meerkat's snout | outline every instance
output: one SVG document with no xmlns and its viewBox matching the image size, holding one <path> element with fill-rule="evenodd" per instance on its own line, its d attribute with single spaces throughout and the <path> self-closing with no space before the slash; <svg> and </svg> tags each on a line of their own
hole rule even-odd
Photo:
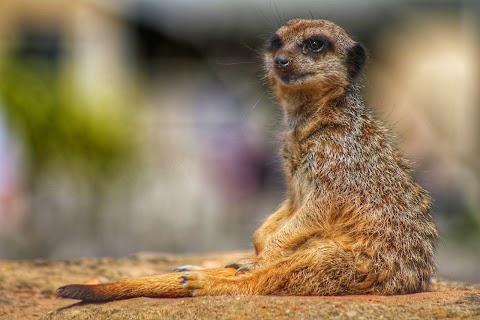
<svg viewBox="0 0 480 320">
<path fill-rule="evenodd" d="M 274 71 L 279 79 L 285 84 L 290 84 L 295 78 L 293 63 L 292 59 L 287 55 L 280 52 L 275 55 L 273 59 L 273 63 Z"/>
<path fill-rule="evenodd" d="M 291 63 L 291 61 L 288 57 L 283 54 L 280 54 L 276 56 L 274 60 L 274 65 L 276 69 L 282 71 L 286 70 L 290 67 Z"/>
</svg>

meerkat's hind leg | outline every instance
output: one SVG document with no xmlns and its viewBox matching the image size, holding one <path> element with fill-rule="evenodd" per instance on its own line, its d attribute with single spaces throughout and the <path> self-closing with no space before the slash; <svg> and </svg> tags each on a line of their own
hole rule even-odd
<svg viewBox="0 0 480 320">
<path fill-rule="evenodd" d="M 262 264 L 249 272 L 242 274 L 235 273 L 234 276 L 226 276 L 217 271 L 208 272 L 196 271 L 185 272 L 180 278 L 181 286 L 196 296 L 211 295 L 239 295 L 258 294 L 267 295 L 271 294 L 278 295 L 327 295 L 360 293 L 356 288 L 354 279 L 355 265 L 355 259 L 353 253 L 339 246 L 335 242 L 318 240 L 290 255 L 266 264 Z M 235 269 L 222 269 L 235 271 Z"/>
</svg>

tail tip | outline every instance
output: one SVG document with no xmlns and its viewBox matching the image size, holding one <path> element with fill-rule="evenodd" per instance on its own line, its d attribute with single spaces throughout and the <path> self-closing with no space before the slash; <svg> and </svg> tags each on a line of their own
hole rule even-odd
<svg viewBox="0 0 480 320">
<path fill-rule="evenodd" d="M 83 285 L 74 284 L 61 287 L 56 290 L 56 297 L 60 299 L 72 299 L 86 301 L 97 301 L 93 288 L 93 285 Z"/>
</svg>

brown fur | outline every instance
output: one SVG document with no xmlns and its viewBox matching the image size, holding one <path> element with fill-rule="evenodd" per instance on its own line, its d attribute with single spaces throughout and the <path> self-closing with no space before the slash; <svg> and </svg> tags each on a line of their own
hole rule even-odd
<svg viewBox="0 0 480 320">
<path fill-rule="evenodd" d="M 180 297 L 192 295 L 270 294 L 283 295 L 400 294 L 429 290 L 431 279 L 435 272 L 434 254 L 437 232 L 429 212 L 430 200 L 426 192 L 412 180 L 408 163 L 394 148 L 388 131 L 365 107 L 359 92 L 358 78 L 365 61 L 365 51 L 337 25 L 325 20 L 292 20 L 278 30 L 265 56 L 265 66 L 268 77 L 285 115 L 286 131 L 283 144 L 284 169 L 288 185 L 287 199 L 281 206 L 254 234 L 255 253 L 250 260 L 231 264 L 224 269 L 204 270 L 181 268 L 183 272 L 122 281 L 117 283 L 94 286 L 71 285 L 58 289 L 58 296 L 89 301 L 100 301 L 144 296 L 155 297 Z M 312 52 L 312 40 L 318 39 L 325 46 L 318 52 Z"/>
</svg>

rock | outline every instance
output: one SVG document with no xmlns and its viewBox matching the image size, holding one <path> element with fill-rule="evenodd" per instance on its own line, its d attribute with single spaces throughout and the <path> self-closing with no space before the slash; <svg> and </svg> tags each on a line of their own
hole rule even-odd
<svg viewBox="0 0 480 320">
<path fill-rule="evenodd" d="M 433 292 L 395 296 L 369 296 L 365 295 L 328 297 L 262 296 L 231 296 L 164 299 L 140 298 L 102 303 L 79 303 L 72 300 L 56 300 L 52 294 L 57 287 L 70 283 L 86 283 L 94 279 L 106 278 L 113 281 L 128 277 L 149 275 L 172 271 L 177 265 L 200 264 L 206 260 L 211 265 L 221 266 L 231 261 L 239 260 L 244 253 L 211 254 L 194 257 L 183 257 L 171 255 L 150 253 L 137 255 L 124 259 L 83 259 L 72 261 L 0 262 L 0 319 L 37 319 L 42 315 L 41 320 L 60 319 L 208 319 L 212 318 L 225 319 L 428 319 L 471 319 L 480 318 L 480 287 L 445 281 L 435 283 Z"/>
<path fill-rule="evenodd" d="M 352 318 L 356 316 L 357 316 L 357 312 L 353 311 L 349 311 L 345 313 L 347 317 Z"/>
</svg>

